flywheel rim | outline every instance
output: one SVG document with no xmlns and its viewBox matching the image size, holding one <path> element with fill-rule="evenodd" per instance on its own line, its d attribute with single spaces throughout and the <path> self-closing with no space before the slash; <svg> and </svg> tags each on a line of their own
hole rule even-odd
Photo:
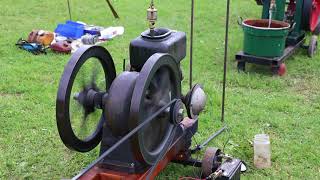
<svg viewBox="0 0 320 180">
<path fill-rule="evenodd" d="M 105 89 L 106 93 L 112 82 L 115 78 L 116 74 L 114 64 L 111 56 L 108 51 L 104 48 L 99 46 L 83 46 L 77 51 L 73 54 L 68 63 L 65 67 L 63 74 L 60 80 L 59 87 L 57 95 L 56 104 L 56 117 L 58 130 L 60 137 L 63 142 L 69 149 L 81 152 L 87 152 L 91 150 L 97 146 L 100 142 L 102 137 L 102 127 L 105 120 L 103 112 L 96 127 L 95 131 L 90 135 L 84 139 L 78 138 L 74 132 L 72 127 L 70 113 L 70 104 L 72 87 L 77 74 L 86 61 L 91 58 L 95 58 L 101 63 L 98 63 L 102 66 L 104 73 L 105 81 L 106 85 Z"/>
<path fill-rule="evenodd" d="M 140 72 L 136 82 L 131 102 L 130 115 L 130 122 L 129 126 L 132 129 L 143 122 L 147 118 L 145 113 L 147 112 L 146 107 L 148 100 L 147 95 L 147 91 L 152 91 L 150 88 L 154 78 L 156 78 L 158 74 L 164 73 L 165 71 L 169 71 L 170 75 L 170 99 L 166 99 L 166 102 L 160 105 L 162 106 L 166 105 L 171 99 L 180 98 L 181 94 L 181 82 L 179 74 L 179 69 L 178 65 L 172 56 L 166 54 L 156 53 L 148 59 Z M 156 121 L 159 122 L 159 126 L 152 125 L 154 127 L 158 127 L 152 130 L 155 135 L 157 131 L 162 133 L 161 128 L 168 126 L 164 136 L 160 138 L 162 142 L 158 142 L 151 144 L 147 144 L 152 141 L 153 134 L 149 134 L 151 140 L 148 140 L 147 136 L 144 133 L 148 132 L 148 128 L 142 129 L 144 130 L 138 132 L 131 140 L 135 154 L 137 159 L 142 161 L 150 165 L 156 163 L 158 157 L 167 149 L 168 143 L 172 140 L 175 129 L 175 125 L 170 122 L 170 114 L 161 120 L 162 117 L 158 117 L 158 119 L 151 122 L 150 124 Z M 159 96 L 154 95 L 153 97 L 157 99 Z M 152 111 L 153 112 L 162 107 L 159 107 Z M 150 133 L 150 127 L 149 130 Z"/>
</svg>

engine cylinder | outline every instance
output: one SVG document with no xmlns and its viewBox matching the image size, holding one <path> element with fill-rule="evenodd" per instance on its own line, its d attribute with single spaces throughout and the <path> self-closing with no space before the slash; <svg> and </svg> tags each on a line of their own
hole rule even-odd
<svg viewBox="0 0 320 180">
<path fill-rule="evenodd" d="M 151 36 L 149 29 L 146 31 L 140 34 L 142 35 L 131 41 L 130 46 L 130 60 L 131 68 L 136 71 L 140 71 L 142 67 L 148 59 L 151 56 L 156 53 L 167 53 L 173 56 L 178 63 L 186 56 L 186 35 L 184 32 L 174 31 L 164 28 L 156 28 Z"/>
</svg>

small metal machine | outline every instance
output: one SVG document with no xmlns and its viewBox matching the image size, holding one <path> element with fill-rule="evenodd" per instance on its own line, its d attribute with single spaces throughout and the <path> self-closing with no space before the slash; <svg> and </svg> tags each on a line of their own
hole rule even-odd
<svg viewBox="0 0 320 180">
<path fill-rule="evenodd" d="M 319 19 L 320 13 L 320 0 L 256 0 L 257 4 L 263 6 L 262 15 L 262 19 L 258 20 L 248 20 L 240 22 L 244 30 L 244 49 L 236 55 L 237 67 L 239 71 L 245 71 L 245 67 L 246 63 L 252 63 L 270 66 L 273 74 L 284 75 L 286 71 L 286 67 L 284 61 L 294 53 L 299 48 L 303 48 L 308 49 L 308 54 L 311 58 L 315 54 L 317 47 L 317 36 L 320 31 L 320 23 Z M 309 46 L 304 46 L 306 39 L 307 32 L 312 32 L 313 34 L 310 41 Z"/>
<path fill-rule="evenodd" d="M 100 156 L 86 168 L 72 179 L 114 180 L 131 179 L 153 179 L 171 162 L 203 168 L 203 179 L 240 179 L 241 161 L 227 156 L 217 148 L 208 148 L 202 160 L 193 159 L 191 155 L 202 149 L 215 137 L 225 130 L 225 127 L 215 133 L 205 142 L 191 149 L 192 136 L 198 131 L 199 115 L 205 106 L 206 96 L 202 88 L 199 84 L 194 85 L 185 96 L 181 91 L 182 72 L 180 68 L 180 62 L 186 57 L 186 33 L 178 31 L 173 31 L 166 28 L 155 28 L 155 23 L 157 19 L 157 10 L 152 2 L 147 12 L 150 25 L 149 29 L 130 42 L 130 70 L 125 71 L 116 76 L 116 71 L 111 55 L 105 48 L 98 46 L 86 46 L 81 48 L 73 54 L 62 75 L 57 96 L 56 107 L 56 115 L 58 130 L 63 143 L 70 149 L 81 152 L 87 152 L 93 149 L 100 143 Z"/>
</svg>

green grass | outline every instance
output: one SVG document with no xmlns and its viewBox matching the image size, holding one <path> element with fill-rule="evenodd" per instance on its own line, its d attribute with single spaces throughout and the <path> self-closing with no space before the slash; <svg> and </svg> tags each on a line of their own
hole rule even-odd
<svg viewBox="0 0 320 180">
<path fill-rule="evenodd" d="M 250 65 L 247 73 L 237 74 L 234 56 L 242 47 L 242 29 L 236 24 L 237 16 L 248 17 L 258 17 L 261 9 L 252 1 L 232 1 L 231 14 L 230 37 L 226 110 L 226 120 L 230 128 L 230 140 L 226 146 L 225 152 L 248 162 L 248 171 L 243 175 L 243 179 L 320 179 L 320 150 L 319 146 L 320 126 L 320 79 L 320 56 L 308 59 L 304 50 L 299 50 L 296 55 L 287 61 L 288 73 L 283 77 L 272 77 L 268 68 Z M 27 36 L 32 29 L 42 29 L 53 30 L 57 24 L 67 20 L 66 1 L 50 1 L 22 0 L 8 1 L 0 0 L 0 136 L 0 179 L 55 179 L 68 178 L 73 176 L 97 157 L 99 149 L 83 154 L 70 151 L 62 144 L 57 131 L 55 117 L 55 101 L 59 80 L 70 55 L 58 55 L 51 52 L 46 55 L 35 56 L 30 53 L 17 49 L 14 45 L 18 38 Z M 220 116 L 223 63 L 225 0 L 211 0 L 196 1 L 195 8 L 194 81 L 203 84 L 208 95 L 208 101 L 205 112 L 201 115 L 199 132 L 194 138 L 199 142 L 221 127 Z M 105 44 L 115 60 L 118 75 L 121 71 L 122 59 L 128 59 L 128 43 L 148 27 L 145 18 L 148 1 L 114 0 L 114 4 L 120 15 L 121 20 L 114 20 L 103 0 L 72 1 L 74 19 L 97 25 L 108 26 L 121 25 L 125 27 L 125 35 Z M 160 0 L 155 2 L 159 11 L 159 21 L 157 25 L 179 30 L 189 33 L 190 2 L 183 0 Z M 272 148 L 272 168 L 265 170 L 256 170 L 253 165 L 253 149 L 250 142 L 257 133 L 266 133 L 271 136 Z M 198 174 L 193 168 L 170 164 L 162 174 L 160 179 L 176 179 L 180 176 Z M 211 142 L 210 146 L 222 147 L 229 135 L 225 133 Z M 188 56 L 182 64 L 185 78 L 183 85 L 186 91 L 188 82 Z"/>
</svg>

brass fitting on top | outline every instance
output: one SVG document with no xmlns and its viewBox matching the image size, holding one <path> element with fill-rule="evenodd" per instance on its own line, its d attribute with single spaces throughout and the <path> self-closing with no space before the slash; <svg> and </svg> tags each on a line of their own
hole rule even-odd
<svg viewBox="0 0 320 180">
<path fill-rule="evenodd" d="M 155 24 L 157 20 L 157 10 L 154 5 L 155 4 L 151 3 L 149 8 L 147 10 L 147 19 L 149 23 L 150 34 L 152 35 L 154 34 Z"/>
</svg>

